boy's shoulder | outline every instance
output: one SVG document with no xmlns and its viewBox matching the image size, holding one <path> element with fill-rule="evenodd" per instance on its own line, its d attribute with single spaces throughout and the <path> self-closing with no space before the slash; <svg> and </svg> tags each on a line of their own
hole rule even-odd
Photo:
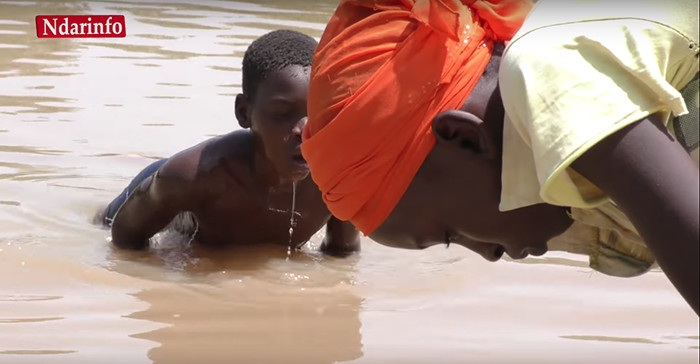
<svg viewBox="0 0 700 364">
<path fill-rule="evenodd" d="M 235 174 L 243 174 L 253 157 L 253 139 L 248 130 L 239 130 L 208 139 L 196 145 L 177 153 L 168 159 L 159 171 L 159 177 L 194 184 L 207 184 L 214 181 L 219 176 L 229 176 L 231 172 Z"/>
<path fill-rule="evenodd" d="M 239 162 L 247 165 L 253 159 L 254 153 L 254 140 L 249 130 L 237 130 L 226 134 L 212 138 L 202 143 L 202 148 L 200 156 L 199 169 L 204 172 L 219 167 L 222 162 Z"/>
</svg>

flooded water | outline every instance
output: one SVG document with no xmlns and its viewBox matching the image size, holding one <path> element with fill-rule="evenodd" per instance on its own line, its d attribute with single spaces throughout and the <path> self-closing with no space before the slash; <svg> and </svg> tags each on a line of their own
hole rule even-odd
<svg viewBox="0 0 700 364">
<path fill-rule="evenodd" d="M 119 193 L 133 176 L 156 158 L 166 157 L 186 147 L 238 127 L 233 114 L 234 95 L 241 90 L 241 55 L 252 40 L 272 29 L 291 28 L 319 37 L 337 2 L 296 0 L 243 2 L 225 1 L 124 1 L 0 1 L 0 363 L 596 363 L 698 363 L 698 318 L 658 270 L 634 279 L 611 278 L 591 271 L 582 257 L 556 253 L 519 262 L 490 263 L 460 247 L 434 247 L 424 251 L 403 251 L 382 247 L 366 238 L 361 255 L 342 260 L 313 253 L 322 236 L 316 236 L 308 247 L 288 259 L 284 245 L 211 252 L 164 236 L 157 251 L 134 253 L 111 249 L 107 231 L 91 224 L 92 215 Z M 120 39 L 36 39 L 34 16 L 55 14 L 124 14 L 128 37 Z"/>
</svg>

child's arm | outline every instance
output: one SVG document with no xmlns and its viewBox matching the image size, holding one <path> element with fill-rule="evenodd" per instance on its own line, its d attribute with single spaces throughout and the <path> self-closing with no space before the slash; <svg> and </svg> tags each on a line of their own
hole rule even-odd
<svg viewBox="0 0 700 364">
<path fill-rule="evenodd" d="M 184 163 L 178 163 L 178 156 L 172 158 L 161 167 L 161 169 L 143 181 L 131 194 L 118 211 L 113 221 L 111 229 L 112 237 L 112 243 L 118 247 L 128 249 L 144 249 L 148 247 L 148 240 L 156 233 L 162 229 L 180 212 L 187 210 L 193 197 L 191 186 L 192 182 L 180 176 L 182 172 L 177 170 L 182 167 Z"/>
<path fill-rule="evenodd" d="M 601 141 L 572 164 L 573 168 L 603 190 L 629 218 L 654 254 L 659 265 L 691 307 L 698 313 L 699 299 L 699 213 L 699 179 L 698 168 L 683 149 L 654 116 L 650 117 L 627 127 Z"/>
<path fill-rule="evenodd" d="M 332 215 L 326 225 L 326 234 L 320 250 L 329 255 L 342 256 L 346 256 L 354 252 L 360 251 L 360 235 L 357 229 L 349 222 L 340 221 Z"/>
</svg>

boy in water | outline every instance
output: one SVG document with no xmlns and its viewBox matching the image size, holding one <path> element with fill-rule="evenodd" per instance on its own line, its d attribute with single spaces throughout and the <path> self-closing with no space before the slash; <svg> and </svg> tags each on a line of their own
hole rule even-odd
<svg viewBox="0 0 700 364">
<path fill-rule="evenodd" d="M 313 38 L 295 31 L 278 30 L 263 35 L 251 44 L 244 55 L 242 71 L 242 92 L 235 99 L 235 116 L 243 129 L 210 139 L 146 167 L 103 212 L 102 223 L 111 227 L 113 244 L 120 248 L 133 249 L 147 249 L 151 237 L 170 223 L 183 233 L 194 234 L 195 241 L 204 244 L 220 246 L 267 243 L 273 243 L 295 247 L 302 245 L 325 224 L 327 228 L 326 236 L 321 246 L 322 251 L 332 254 L 342 255 L 359 250 L 359 234 L 350 223 L 340 221 L 332 216 L 323 202 L 318 188 L 309 177 L 309 169 L 301 154 L 301 132 L 307 119 L 307 95 L 311 62 L 317 43 Z M 293 212 L 294 227 L 290 242 L 290 223 Z"/>
<path fill-rule="evenodd" d="M 516 259 L 545 253 L 550 247 L 589 254 L 592 268 L 617 276 L 641 275 L 656 261 L 697 314 L 699 302 L 699 186 L 697 157 L 698 137 L 698 4 L 697 0 L 614 2 L 599 0 L 539 0 L 534 10 L 527 0 L 443 0 L 437 1 L 343 0 L 327 26 L 315 56 L 309 92 L 309 120 L 304 131 L 302 150 L 329 209 L 340 219 L 349 221 L 374 240 L 390 246 L 418 249 L 441 243 L 458 243 L 495 262 L 505 253 Z"/>
</svg>

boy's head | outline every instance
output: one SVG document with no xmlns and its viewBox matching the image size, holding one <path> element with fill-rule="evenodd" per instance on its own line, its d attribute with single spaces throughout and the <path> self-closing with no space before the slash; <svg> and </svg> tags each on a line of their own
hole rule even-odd
<svg viewBox="0 0 700 364">
<path fill-rule="evenodd" d="M 243 58 L 242 77 L 242 93 L 236 96 L 235 111 L 240 127 L 251 128 L 258 148 L 272 165 L 281 180 L 293 181 L 305 178 L 308 174 L 308 167 L 301 154 L 301 132 L 307 120 L 307 97 L 311 63 L 317 43 L 312 37 L 296 31 L 288 30 L 276 30 L 262 36 L 250 44 Z"/>
<path fill-rule="evenodd" d="M 314 72 L 309 91 L 309 122 L 304 131 L 303 152 L 311 168 L 311 175 L 323 194 L 324 200 L 335 217 L 350 221 L 361 231 L 380 243 L 403 248 L 424 248 L 433 244 L 453 242 L 476 251 L 494 261 L 505 251 L 517 259 L 527 253 L 542 253 L 546 248 L 546 241 L 566 227 L 570 220 L 562 208 L 540 205 L 507 213 L 499 212 L 501 152 L 500 135 L 504 110 L 497 91 L 497 59 L 491 56 L 518 31 L 532 5 L 526 0 L 464 2 L 459 0 L 444 0 L 421 7 L 399 2 L 378 7 L 372 2 L 343 2 L 326 28 L 314 61 Z"/>
<path fill-rule="evenodd" d="M 498 70 L 503 46 L 496 50 L 478 83 L 460 109 L 441 112 L 431 122 L 431 130 L 436 139 L 436 143 L 423 162 L 400 200 L 389 215 L 370 236 L 375 240 L 387 245 L 413 249 L 420 249 L 442 243 L 451 243 L 464 246 L 492 261 L 498 260 L 505 252 L 513 259 L 523 259 L 528 255 L 541 255 L 547 251 L 547 242 L 553 237 L 562 233 L 571 223 L 566 210 L 558 206 L 539 204 L 504 212 L 500 211 L 502 152 L 504 109 L 498 86 Z"/>
</svg>

